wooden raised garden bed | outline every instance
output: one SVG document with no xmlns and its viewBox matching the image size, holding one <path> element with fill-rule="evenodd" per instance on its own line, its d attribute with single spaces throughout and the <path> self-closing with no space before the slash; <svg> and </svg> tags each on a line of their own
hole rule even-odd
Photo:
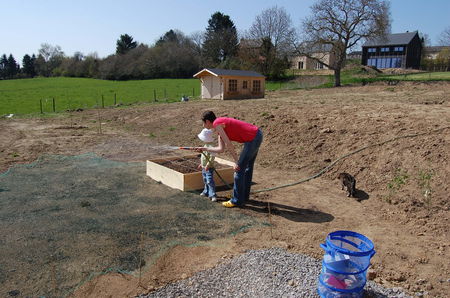
<svg viewBox="0 0 450 298">
<path fill-rule="evenodd" d="M 200 162 L 200 158 L 199 155 L 188 155 L 190 156 L 171 157 L 160 159 L 147 160 L 146 172 L 149 177 L 170 187 L 184 191 L 187 191 L 203 189 L 204 185 L 201 170 L 196 169 Z M 226 183 L 231 186 L 234 180 L 234 176 L 233 163 L 229 161 L 216 157 L 215 160 L 216 170 Z M 221 186 L 225 185 L 223 181 L 218 176 L 215 171 L 214 176 L 216 186 Z"/>
</svg>

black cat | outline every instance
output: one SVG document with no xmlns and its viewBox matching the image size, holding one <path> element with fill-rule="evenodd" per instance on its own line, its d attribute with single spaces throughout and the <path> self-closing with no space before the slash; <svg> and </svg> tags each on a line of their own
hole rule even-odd
<svg viewBox="0 0 450 298">
<path fill-rule="evenodd" d="M 347 173 L 340 173 L 337 178 L 338 179 L 342 182 L 341 183 L 342 189 L 343 191 L 345 186 L 348 194 L 347 196 L 350 197 L 354 197 L 356 190 L 356 182 L 355 178 L 351 175 Z"/>
</svg>

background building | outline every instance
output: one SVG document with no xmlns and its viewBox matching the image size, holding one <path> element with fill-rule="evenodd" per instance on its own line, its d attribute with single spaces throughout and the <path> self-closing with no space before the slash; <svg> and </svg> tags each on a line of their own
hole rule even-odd
<svg viewBox="0 0 450 298">
<path fill-rule="evenodd" d="M 294 56 L 290 58 L 291 65 L 291 69 L 310 70 L 314 70 L 329 69 L 325 64 L 329 65 L 333 65 L 335 61 L 335 56 L 331 46 L 331 44 L 323 45 L 320 49 L 318 47 L 314 47 L 308 51 L 310 52 L 309 56 L 303 55 Z"/>
<path fill-rule="evenodd" d="M 362 47 L 362 64 L 364 65 L 376 67 L 380 69 L 387 68 L 402 68 L 406 69 L 408 68 L 419 69 L 422 55 L 422 42 L 417 31 L 411 32 L 392 34 L 388 34 L 385 38 L 380 38 L 366 42 Z"/>
</svg>

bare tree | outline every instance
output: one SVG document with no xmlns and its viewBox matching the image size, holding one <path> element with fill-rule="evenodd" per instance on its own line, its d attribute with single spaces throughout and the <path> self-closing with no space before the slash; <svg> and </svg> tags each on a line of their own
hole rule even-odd
<svg viewBox="0 0 450 298">
<path fill-rule="evenodd" d="M 196 31 L 189 36 L 191 40 L 193 45 L 193 49 L 199 61 L 199 66 L 202 67 L 203 67 L 204 63 L 203 52 L 202 44 L 203 46 L 205 33 L 204 31 Z"/>
<path fill-rule="evenodd" d="M 295 33 L 290 16 L 283 7 L 274 6 L 263 11 L 256 17 L 250 29 L 244 33 L 240 43 L 240 59 L 245 68 L 252 69 L 256 69 L 261 72 L 266 76 L 270 78 L 277 78 L 283 75 L 285 70 L 288 66 L 287 56 L 293 52 L 292 43 Z"/>
<path fill-rule="evenodd" d="M 43 43 L 38 51 L 39 53 L 38 58 L 36 61 L 35 65 L 37 69 L 39 74 L 47 77 L 51 75 L 54 70 L 61 64 L 64 58 L 64 53 L 59 45 L 53 46 L 47 43 Z"/>
<path fill-rule="evenodd" d="M 47 43 L 43 43 L 38 51 L 39 55 L 41 55 L 44 59 L 47 63 L 48 62 L 52 59 L 58 58 L 64 56 L 64 52 L 62 51 L 60 46 L 56 45 L 57 46 L 53 46 Z"/>
<path fill-rule="evenodd" d="M 450 46 L 450 26 L 449 26 L 441 33 L 439 41 L 440 45 L 445 46 Z"/>
<path fill-rule="evenodd" d="M 335 82 L 335 86 L 341 86 L 340 74 L 345 62 L 347 49 L 351 48 L 363 40 L 383 36 L 390 31 L 390 23 L 389 2 L 381 0 L 319 0 L 311 7 L 312 15 L 304 20 L 302 25 L 304 34 L 302 42 L 297 46 L 296 53 L 302 55 L 315 59 L 334 71 Z M 327 63 L 312 55 L 313 50 L 323 49 L 327 47 L 331 48 L 331 52 L 335 58 L 333 63 Z"/>
<path fill-rule="evenodd" d="M 292 42 L 295 33 L 290 16 L 289 15 L 284 8 L 275 6 L 265 10 L 259 15 L 256 18 L 249 30 L 247 36 L 248 39 L 256 40 L 261 42 L 265 40 L 266 42 L 270 40 L 271 43 L 277 56 L 281 56 L 289 52 L 289 48 Z"/>
</svg>

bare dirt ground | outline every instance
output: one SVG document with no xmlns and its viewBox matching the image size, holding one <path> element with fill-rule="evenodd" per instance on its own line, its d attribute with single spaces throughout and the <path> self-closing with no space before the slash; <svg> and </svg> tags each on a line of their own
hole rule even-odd
<svg viewBox="0 0 450 298">
<path fill-rule="evenodd" d="M 325 89 L 268 92 L 265 99 L 232 101 L 194 101 L 172 104 L 142 105 L 123 108 L 84 111 L 49 119 L 0 119 L 0 173 L 15 164 L 31 162 L 43 154 L 77 154 L 92 152 L 116 160 L 141 161 L 163 155 L 167 156 L 179 153 L 164 149 L 164 146 L 191 146 L 202 145 L 196 136 L 202 130 L 200 115 L 205 110 L 211 109 L 219 116 L 235 117 L 255 124 L 263 128 L 264 138 L 255 169 L 253 191 L 294 182 L 311 176 L 341 157 L 360 148 L 366 148 L 339 161 L 321 177 L 298 185 L 255 194 L 246 208 L 234 210 L 257 217 L 267 218 L 273 226 L 251 229 L 230 239 L 219 239 L 207 247 L 175 247 L 162 256 L 151 269 L 142 276 L 140 286 L 136 277 L 117 274 L 102 275 L 75 291 L 74 297 L 123 297 L 147 292 L 173 281 L 190 276 L 197 271 L 211 267 L 228 258 L 247 250 L 280 246 L 292 251 L 306 254 L 320 259 L 323 253 L 319 246 L 330 232 L 341 229 L 354 230 L 367 236 L 375 242 L 376 252 L 371 265 L 376 281 L 388 287 L 401 287 L 409 293 L 426 292 L 431 297 L 446 297 L 450 291 L 449 183 L 450 171 L 450 83 L 401 83 L 395 86 L 381 84 Z M 357 178 L 357 200 L 348 198 L 335 178 L 339 172 L 348 172 Z M 228 192 L 221 192 L 225 198 Z"/>
</svg>

